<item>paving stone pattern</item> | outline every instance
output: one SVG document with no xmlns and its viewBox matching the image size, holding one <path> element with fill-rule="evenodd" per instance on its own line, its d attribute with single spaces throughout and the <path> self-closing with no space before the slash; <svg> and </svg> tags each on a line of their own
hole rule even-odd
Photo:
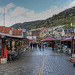
<svg viewBox="0 0 75 75">
<path fill-rule="evenodd" d="M 44 65 L 43 73 L 41 74 L 46 75 L 75 75 L 75 68 L 73 66 L 73 62 L 72 64 L 69 60 L 68 62 L 68 57 L 70 56 L 61 53 L 53 52 L 51 48 L 46 48 L 43 50 L 42 48 L 41 52 L 38 48 L 33 48 L 35 49 L 30 49 L 26 51 L 21 55 L 20 56 L 20 57 L 15 60 L 11 61 L 7 61 L 9 62 L 6 64 L 0 64 L 0 75 L 39 75 L 40 73 L 39 74 L 42 63 L 43 59 L 43 57 L 45 57 L 44 61 L 45 60 L 43 65 Z"/>
</svg>

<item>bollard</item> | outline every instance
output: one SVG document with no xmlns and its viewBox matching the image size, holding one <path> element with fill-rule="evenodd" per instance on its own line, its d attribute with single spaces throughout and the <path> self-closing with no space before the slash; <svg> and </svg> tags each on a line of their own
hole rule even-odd
<svg viewBox="0 0 75 75">
<path fill-rule="evenodd" d="M 3 64 L 7 63 L 7 58 L 1 58 L 1 64 Z"/>
</svg>

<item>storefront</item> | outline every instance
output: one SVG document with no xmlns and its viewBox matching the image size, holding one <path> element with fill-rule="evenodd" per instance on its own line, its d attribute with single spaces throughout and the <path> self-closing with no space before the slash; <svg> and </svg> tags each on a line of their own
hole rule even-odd
<svg viewBox="0 0 75 75">
<path fill-rule="evenodd" d="M 71 47 L 72 53 L 73 54 L 75 54 L 75 36 L 73 39 L 70 37 L 68 38 L 66 38 L 60 41 L 64 42 L 64 44 L 68 46 L 70 49 Z"/>
</svg>

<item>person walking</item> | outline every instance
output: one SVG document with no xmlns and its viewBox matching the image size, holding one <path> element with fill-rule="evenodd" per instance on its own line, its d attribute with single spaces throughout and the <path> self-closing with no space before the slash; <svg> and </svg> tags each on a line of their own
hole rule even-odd
<svg viewBox="0 0 75 75">
<path fill-rule="evenodd" d="M 52 51 L 54 51 L 54 41 L 52 44 Z"/>
<path fill-rule="evenodd" d="M 30 45 L 31 47 L 32 50 L 33 43 L 32 45 L 32 41 Z"/>
<path fill-rule="evenodd" d="M 38 46 L 41 51 L 41 43 L 38 43 Z"/>
<path fill-rule="evenodd" d="M 44 49 L 44 42 L 42 45 L 43 51 Z"/>
</svg>

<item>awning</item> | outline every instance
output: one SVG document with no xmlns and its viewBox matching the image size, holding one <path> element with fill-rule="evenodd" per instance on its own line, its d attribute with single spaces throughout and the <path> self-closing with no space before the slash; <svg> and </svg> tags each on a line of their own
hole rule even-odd
<svg viewBox="0 0 75 75">
<path fill-rule="evenodd" d="M 63 39 L 60 41 L 71 41 L 73 39 L 70 37 L 68 38 Z M 75 36 L 74 39 L 75 41 Z"/>
<path fill-rule="evenodd" d="M 10 35 L 11 34 L 0 33 L 0 39 L 2 35 L 3 35 L 8 38 L 19 39 L 25 39 L 29 40 L 29 39 L 21 37 Z"/>
<path fill-rule="evenodd" d="M 43 42 L 53 42 L 57 40 L 54 38 L 49 37 L 40 41 Z"/>
</svg>

